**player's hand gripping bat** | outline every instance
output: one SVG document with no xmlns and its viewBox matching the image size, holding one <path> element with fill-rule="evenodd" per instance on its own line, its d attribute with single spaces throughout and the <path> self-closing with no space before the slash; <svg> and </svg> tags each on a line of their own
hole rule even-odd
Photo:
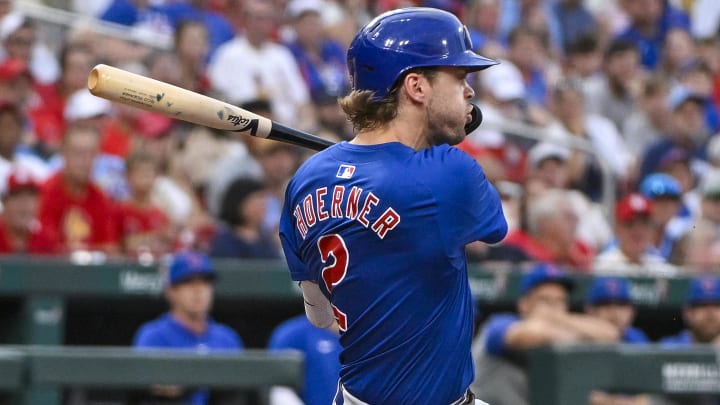
<svg viewBox="0 0 720 405">
<path fill-rule="evenodd" d="M 249 135 L 287 143 L 319 151 L 333 145 L 332 141 L 286 126 L 259 115 L 216 99 L 160 81 L 103 64 L 99 64 L 92 69 L 88 78 L 88 89 L 94 95 L 103 98 L 192 123 L 222 130 L 245 133 Z M 483 118 L 479 108 L 473 104 L 472 121 L 464 127 L 467 134 L 478 128 Z"/>
</svg>

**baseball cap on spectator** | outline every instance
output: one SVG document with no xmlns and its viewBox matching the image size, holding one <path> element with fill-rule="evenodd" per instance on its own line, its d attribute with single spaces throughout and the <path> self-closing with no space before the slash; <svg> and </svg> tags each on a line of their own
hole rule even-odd
<svg viewBox="0 0 720 405">
<path fill-rule="evenodd" d="M 526 92 L 525 86 L 519 69 L 511 62 L 503 59 L 501 63 L 483 72 L 481 76 L 481 81 L 483 88 L 491 94 L 495 98 L 501 101 L 512 101 L 525 98 Z"/>
<path fill-rule="evenodd" d="M 720 304 L 720 278 L 713 275 L 708 275 L 695 278 L 691 280 L 686 301 L 686 305 L 693 306 L 711 304 Z"/>
<path fill-rule="evenodd" d="M 573 289 L 575 284 L 573 280 L 569 277 L 567 273 L 551 263 L 538 263 L 531 268 L 528 272 L 524 274 L 521 280 L 521 295 L 525 295 L 535 288 L 540 285 L 549 283 L 560 284 L 569 292 Z"/>
<path fill-rule="evenodd" d="M 555 143 L 549 142 L 541 142 L 531 148 L 528 154 L 528 160 L 531 168 L 537 168 L 543 161 L 550 159 L 555 159 L 564 162 L 570 158 L 571 153 L 569 149 Z"/>
<path fill-rule="evenodd" d="M 7 196 L 13 195 L 23 191 L 32 191 L 39 192 L 41 185 L 30 173 L 20 170 L 13 170 L 10 174 L 7 180 L 6 195 Z"/>
<path fill-rule="evenodd" d="M 89 119 L 99 117 L 110 114 L 112 110 L 112 106 L 111 102 L 105 99 L 94 96 L 86 89 L 80 89 L 73 93 L 67 100 L 64 111 L 64 118 L 70 122 L 85 119 Z"/>
<path fill-rule="evenodd" d="M 628 304 L 632 302 L 630 292 L 630 284 L 625 278 L 619 277 L 596 277 L 593 281 L 588 293 L 587 302 L 590 305 L 594 306 L 614 303 L 623 304 Z"/>
<path fill-rule="evenodd" d="M 12 81 L 22 76 L 26 76 L 29 80 L 32 77 L 28 66 L 26 62 L 20 59 L 14 58 L 9 58 L 0 63 L 0 81 L 6 82 L 8 81 Z"/>
<path fill-rule="evenodd" d="M 291 0 L 288 4 L 286 10 L 289 17 L 293 19 L 297 18 L 308 12 L 313 12 L 321 15 L 323 10 L 326 6 L 324 0 Z"/>
<path fill-rule="evenodd" d="M 700 190 L 702 197 L 712 199 L 716 199 L 720 198 L 720 169 L 714 169 L 705 173 L 700 183 Z"/>
<path fill-rule="evenodd" d="M 209 257 L 202 253 L 190 250 L 178 253 L 172 258 L 169 269 L 167 282 L 171 287 L 196 278 L 203 278 L 209 280 L 215 280 L 217 276 Z"/>
<path fill-rule="evenodd" d="M 687 87 L 683 85 L 675 85 L 670 91 L 668 95 L 667 102 L 668 106 L 671 111 L 674 111 L 686 102 L 691 101 L 703 105 L 707 98 L 699 94 L 692 92 L 692 90 Z"/>
<path fill-rule="evenodd" d="M 139 134 L 147 138 L 151 138 L 152 139 L 160 137 L 169 133 L 173 126 L 173 120 L 170 118 L 159 114 L 146 111 L 139 113 L 135 119 L 135 128 Z"/>
<path fill-rule="evenodd" d="M 680 183 L 671 175 L 664 173 L 654 173 L 645 177 L 642 181 L 639 188 L 641 193 L 646 197 L 650 199 L 665 198 L 680 198 L 682 194 Z"/>
<path fill-rule="evenodd" d="M 649 217 L 652 212 L 652 204 L 650 200 L 643 195 L 638 193 L 630 193 L 619 201 L 616 207 L 616 221 L 620 223 L 624 223 L 632 221 L 638 218 Z"/>
</svg>

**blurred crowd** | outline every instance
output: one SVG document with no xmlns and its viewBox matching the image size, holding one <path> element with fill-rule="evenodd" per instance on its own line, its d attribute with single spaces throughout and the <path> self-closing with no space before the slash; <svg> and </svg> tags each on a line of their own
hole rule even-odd
<svg viewBox="0 0 720 405">
<path fill-rule="evenodd" d="M 478 160 L 501 194 L 510 227 L 509 236 L 497 246 L 469 245 L 470 260 L 489 263 L 550 262 L 576 272 L 663 275 L 720 269 L 720 138 L 714 135 L 720 131 L 720 3 L 712 1 L 648 0 L 413 0 L 73 0 L 67 7 L 85 17 L 50 38 L 42 23 L 15 9 L 11 1 L 0 0 L 0 192 L 2 196 L 0 252 L 61 255 L 95 252 L 102 258 L 128 258 L 151 262 L 171 252 L 192 248 L 216 257 L 281 258 L 276 231 L 286 183 L 310 152 L 280 143 L 246 137 L 181 122 L 95 97 L 86 90 L 87 75 L 96 63 L 106 63 L 223 100 L 334 141 L 350 140 L 353 132 L 335 100 L 350 91 L 344 54 L 356 30 L 380 12 L 408 5 L 439 7 L 457 14 L 467 25 L 475 49 L 502 63 L 470 77 L 486 121 L 459 146 Z M 127 27 L 127 38 L 106 36 L 89 28 L 87 17 Z"/>
</svg>

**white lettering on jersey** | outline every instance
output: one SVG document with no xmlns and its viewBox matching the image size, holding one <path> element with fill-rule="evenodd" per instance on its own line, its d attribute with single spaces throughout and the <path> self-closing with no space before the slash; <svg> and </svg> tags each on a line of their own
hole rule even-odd
<svg viewBox="0 0 720 405">
<path fill-rule="evenodd" d="M 296 220 L 296 227 L 302 238 L 306 238 L 308 230 L 318 223 L 334 218 L 344 218 L 357 221 L 365 227 L 370 229 L 382 239 L 386 236 L 388 232 L 396 228 L 401 219 L 399 214 L 391 207 L 387 208 L 371 225 L 371 219 L 367 218 L 372 215 L 375 207 L 381 203 L 381 199 L 372 192 L 364 193 L 362 188 L 353 186 L 347 194 L 345 186 L 335 185 L 330 196 L 327 187 L 318 188 L 312 193 L 307 194 L 295 208 L 294 213 Z M 325 207 L 329 205 L 329 212 Z"/>
</svg>

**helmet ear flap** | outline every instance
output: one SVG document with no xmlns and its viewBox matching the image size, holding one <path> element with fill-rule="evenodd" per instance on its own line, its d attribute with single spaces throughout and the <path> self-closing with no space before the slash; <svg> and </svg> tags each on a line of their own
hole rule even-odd
<svg viewBox="0 0 720 405">
<path fill-rule="evenodd" d="M 471 104 L 473 108 L 471 114 L 472 118 L 470 122 L 465 125 L 465 132 L 467 136 L 474 131 L 479 127 L 483 120 L 483 116 L 479 106 L 472 102 Z"/>
</svg>

